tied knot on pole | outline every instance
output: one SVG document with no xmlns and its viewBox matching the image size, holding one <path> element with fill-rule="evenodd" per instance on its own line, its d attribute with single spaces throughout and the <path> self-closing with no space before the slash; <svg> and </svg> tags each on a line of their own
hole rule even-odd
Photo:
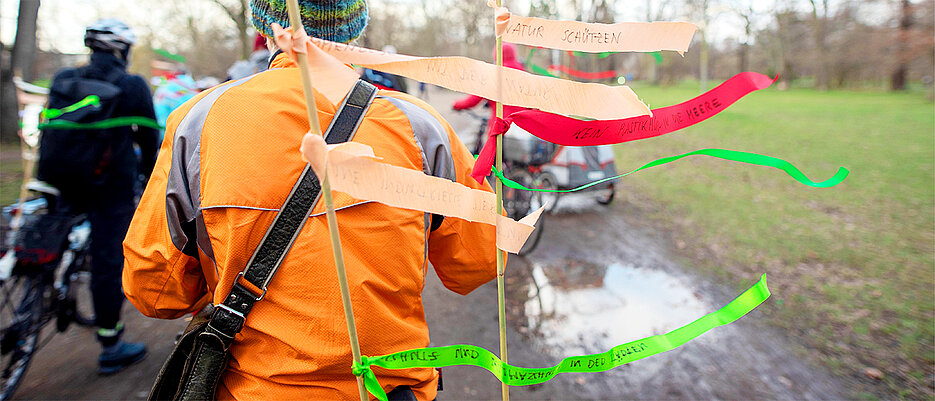
<svg viewBox="0 0 935 401">
<path fill-rule="evenodd" d="M 497 153 L 496 136 L 502 135 L 508 131 L 512 123 L 510 119 L 495 118 L 493 125 L 488 133 L 488 138 L 476 160 L 472 170 L 471 175 L 478 183 L 482 183 L 485 177 L 490 174 Z"/>
<path fill-rule="evenodd" d="M 361 355 L 361 362 L 359 365 L 356 361 L 352 363 L 352 372 L 355 376 L 363 378 L 364 384 L 367 391 L 381 401 L 388 401 L 386 393 L 382 388 L 377 379 L 374 373 L 370 367 L 372 363 L 370 359 L 367 356 Z"/>
<path fill-rule="evenodd" d="M 352 365 L 352 373 L 356 376 L 360 377 L 361 376 L 365 376 L 366 372 L 370 370 L 369 365 L 370 367 L 369 361 L 367 356 L 361 355 L 361 363 L 359 364 L 355 361 Z"/>
<path fill-rule="evenodd" d="M 296 31 L 293 27 L 285 28 L 276 23 L 272 23 L 272 27 L 274 35 L 274 40 L 277 46 L 285 52 L 294 60 L 296 60 L 296 54 L 308 54 L 306 46 L 310 40 L 304 29 Z"/>
<path fill-rule="evenodd" d="M 495 13 L 495 29 L 497 37 L 501 37 L 506 31 L 508 27 L 511 16 L 511 14 L 506 7 L 497 6 L 496 0 L 488 0 L 487 7 L 493 8 Z"/>
</svg>

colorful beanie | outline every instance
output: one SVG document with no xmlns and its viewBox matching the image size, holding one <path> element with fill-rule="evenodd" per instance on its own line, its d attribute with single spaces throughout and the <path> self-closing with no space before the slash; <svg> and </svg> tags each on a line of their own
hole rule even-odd
<svg viewBox="0 0 935 401">
<path fill-rule="evenodd" d="M 306 32 L 311 36 L 336 42 L 349 43 L 360 35 L 367 23 L 368 12 L 365 0 L 298 0 L 301 16 Z M 286 0 L 249 0 L 252 11 L 252 22 L 258 32 L 268 37 L 273 37 L 271 25 L 277 23 L 284 27 L 290 26 Z"/>
</svg>

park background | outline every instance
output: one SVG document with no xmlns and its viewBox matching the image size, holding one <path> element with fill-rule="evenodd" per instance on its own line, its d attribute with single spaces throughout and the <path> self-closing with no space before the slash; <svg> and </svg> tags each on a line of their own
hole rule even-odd
<svg viewBox="0 0 935 401">
<path fill-rule="evenodd" d="M 612 0 L 529 0 L 504 2 L 515 14 L 592 22 L 691 21 L 701 28 L 685 56 L 664 51 L 661 63 L 652 55 L 622 53 L 600 58 L 518 46 L 520 59 L 541 66 L 559 64 L 585 71 L 615 70 L 653 108 L 682 102 L 744 70 L 779 76 L 779 81 L 767 90 L 753 93 L 717 116 L 694 127 L 659 138 L 616 146 L 618 171 L 624 172 L 657 158 L 704 148 L 725 148 L 765 154 L 791 161 L 814 180 L 823 180 L 843 165 L 852 175 L 837 188 L 815 189 L 802 186 L 777 171 L 715 160 L 687 160 L 622 179 L 608 213 L 624 216 L 628 223 L 659 238 L 667 253 L 695 277 L 737 294 L 767 272 L 773 295 L 756 316 L 757 325 L 788 340 L 782 347 L 795 357 L 819 366 L 844 383 L 843 397 L 863 399 L 935 399 L 935 109 L 932 102 L 935 67 L 935 2 L 900 0 L 778 0 L 774 1 L 714 0 L 630 1 Z M 132 26 L 140 39 L 131 56 L 130 71 L 149 77 L 158 48 L 184 56 L 193 76 L 224 78 L 231 63 L 249 56 L 254 41 L 246 0 L 170 0 L 148 3 L 119 0 L 2 0 L 0 7 L 0 39 L 2 43 L 0 137 L 0 206 L 15 202 L 21 177 L 12 76 L 45 86 L 56 69 L 85 62 L 88 54 L 82 43 L 83 27 L 102 17 L 119 17 Z M 401 53 L 422 56 L 461 55 L 492 62 L 493 38 L 492 12 L 482 0 L 371 0 L 369 26 L 357 43 L 376 50 L 390 43 Z M 433 87 L 428 102 L 447 112 L 454 95 Z M 589 250 L 586 241 L 569 258 L 584 261 Z M 474 130 L 470 123 L 452 117 L 456 129 Z M 610 392 L 603 398 L 630 398 L 624 393 Z M 495 327 L 494 319 L 477 323 Z M 544 240 L 563 241 L 558 234 Z"/>
</svg>

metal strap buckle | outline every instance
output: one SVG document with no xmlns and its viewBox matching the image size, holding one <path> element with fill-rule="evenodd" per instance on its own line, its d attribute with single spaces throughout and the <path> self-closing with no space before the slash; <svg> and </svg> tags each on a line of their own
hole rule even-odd
<svg viewBox="0 0 935 401">
<path fill-rule="evenodd" d="M 238 311 L 222 303 L 221 303 L 217 305 L 217 307 L 225 310 L 239 317 L 243 320 L 245 321 L 245 315 Z"/>
<path fill-rule="evenodd" d="M 267 288 L 263 286 L 261 295 L 260 296 L 255 298 L 255 301 L 259 301 L 263 299 L 265 296 L 267 292 Z M 244 271 L 240 271 L 235 279 L 234 285 L 238 284 L 240 279 L 244 277 Z M 250 292 L 248 288 L 246 292 Z M 241 286 L 245 288 L 247 287 Z"/>
</svg>

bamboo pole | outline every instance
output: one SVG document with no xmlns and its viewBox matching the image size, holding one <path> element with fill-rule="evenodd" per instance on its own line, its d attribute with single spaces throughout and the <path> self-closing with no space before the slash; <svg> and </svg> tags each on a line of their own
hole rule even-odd
<svg viewBox="0 0 935 401">
<path fill-rule="evenodd" d="M 321 182 L 331 243 L 333 251 L 337 274 L 353 357 L 356 364 L 360 366 L 361 356 L 352 306 L 350 298 L 349 289 L 340 238 L 328 175 L 326 170 Z M 301 74 L 308 118 L 311 132 L 317 135 L 321 135 L 321 129 L 319 124 L 310 71 L 307 58 L 299 56 L 297 60 Z M 299 12 L 298 0 L 288 0 L 287 4 L 290 20 L 290 24 L 296 32 L 304 29 Z M 369 397 L 361 376 L 357 376 L 358 389 L 361 401 L 368 401 Z"/>
<path fill-rule="evenodd" d="M 498 300 L 499 333 L 500 345 L 500 358 L 504 365 L 508 363 L 507 356 L 506 327 L 505 300 L 505 286 L 504 282 L 505 264 L 505 253 L 497 247 L 497 278 Z M 503 100 L 503 86 L 502 79 L 503 53 L 502 38 L 498 36 L 496 39 L 496 62 L 498 67 L 497 78 L 497 89 L 498 99 Z M 503 188 L 502 181 L 497 177 L 496 184 L 496 195 L 497 213 L 502 215 L 503 207 Z M 502 139 L 502 135 L 497 135 L 496 138 L 497 149 L 495 162 L 497 170 L 502 171 L 502 148 L 503 144 Z M 502 397 L 502 401 L 509 401 L 509 386 L 503 382 L 501 383 Z M 496 118 L 503 118 L 503 106 L 500 100 L 495 105 Z M 497 7 L 502 7 L 502 0 L 496 0 Z"/>
</svg>

